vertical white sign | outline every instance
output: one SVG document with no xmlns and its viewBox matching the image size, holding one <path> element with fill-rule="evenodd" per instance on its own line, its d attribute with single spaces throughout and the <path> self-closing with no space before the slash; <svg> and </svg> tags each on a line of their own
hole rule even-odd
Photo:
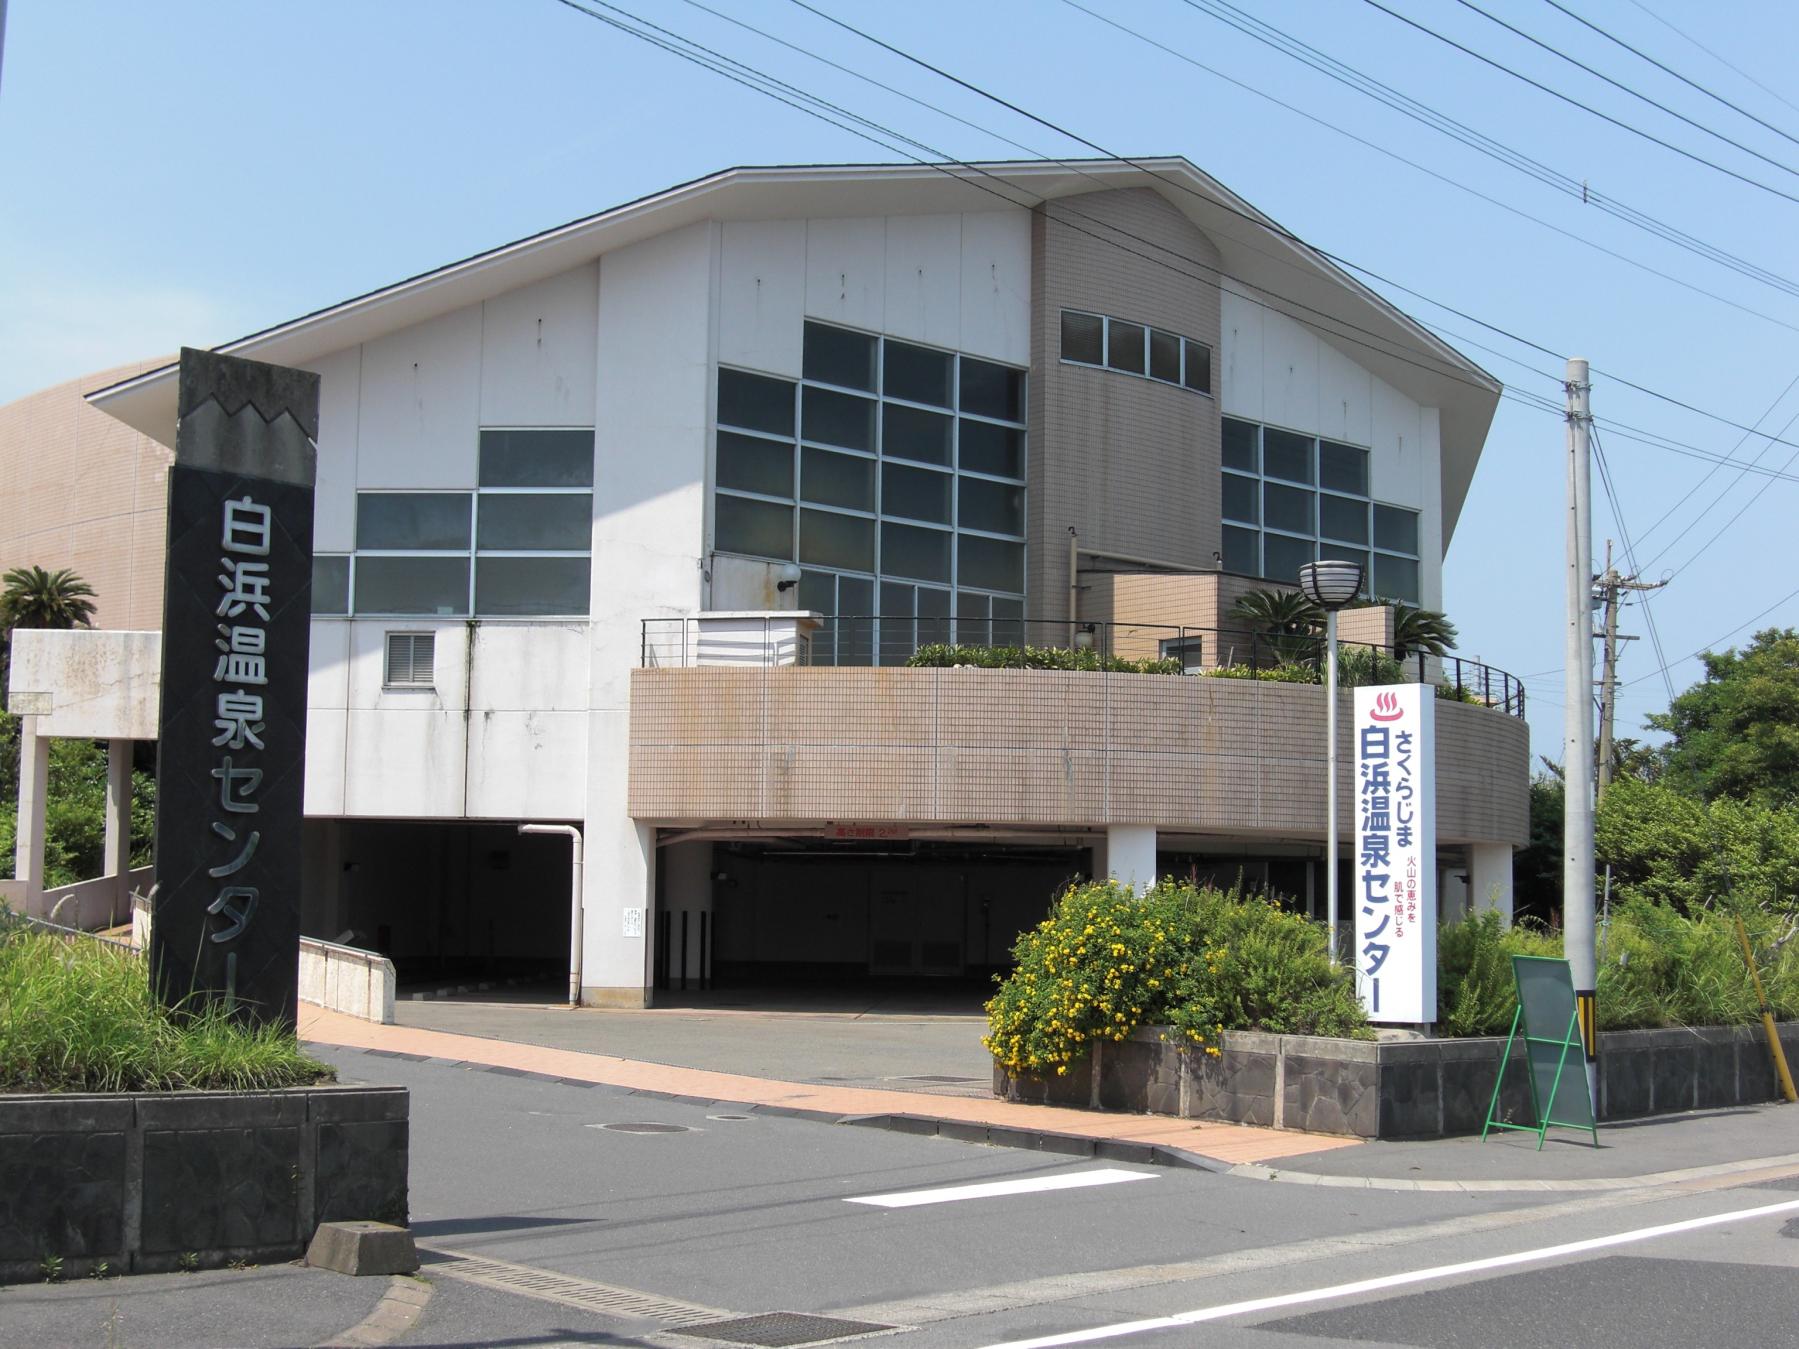
<svg viewBox="0 0 1799 1349">
<path fill-rule="evenodd" d="M 1416 684 L 1356 688 L 1353 725 L 1355 841 L 1354 890 L 1348 898 L 1355 914 L 1355 960 L 1357 991 L 1372 1021 L 1394 1023 L 1428 1023 L 1436 1020 L 1437 897 L 1434 792 L 1435 690 L 1430 684 Z"/>
</svg>

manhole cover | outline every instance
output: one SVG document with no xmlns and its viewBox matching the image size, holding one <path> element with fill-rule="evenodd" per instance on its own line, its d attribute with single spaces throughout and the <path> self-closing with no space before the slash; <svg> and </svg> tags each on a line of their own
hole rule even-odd
<svg viewBox="0 0 1799 1349">
<path fill-rule="evenodd" d="M 667 1334 L 705 1338 L 736 1344 L 773 1347 L 810 1345 L 836 1339 L 896 1329 L 890 1325 L 787 1312 L 776 1312 L 725 1320 L 684 1326 L 670 1330 Z"/>
<path fill-rule="evenodd" d="M 637 1134 L 669 1134 L 693 1131 L 691 1126 L 656 1122 L 613 1122 L 586 1126 L 609 1131 Z"/>
<path fill-rule="evenodd" d="M 733 1113 L 726 1113 L 722 1114 L 707 1115 L 708 1120 L 727 1122 L 738 1122 L 752 1120 L 752 1116 L 747 1114 Z"/>
</svg>

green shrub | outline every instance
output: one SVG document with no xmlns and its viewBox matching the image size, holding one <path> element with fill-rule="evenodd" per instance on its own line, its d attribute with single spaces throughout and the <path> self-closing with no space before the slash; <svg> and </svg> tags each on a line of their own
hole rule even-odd
<svg viewBox="0 0 1799 1349">
<path fill-rule="evenodd" d="M 0 913 L 0 1092 L 214 1089 L 253 1090 L 305 1084 L 332 1078 L 335 1071 L 303 1054 L 293 1033 L 277 1027 L 243 1027 L 215 1006 L 189 1014 L 168 1011 L 151 993 L 144 957 L 108 943 L 30 929 Z"/>
<path fill-rule="evenodd" d="M 1219 1033 L 1232 1028 L 1367 1038 L 1370 1034 L 1347 971 L 1330 968 L 1323 927 L 1257 896 L 1165 880 L 1141 896 L 1114 882 L 1092 882 L 1070 886 L 1041 925 L 1022 934 L 1013 948 L 1016 966 L 987 1005 L 989 1031 L 983 1042 L 1000 1065 L 1013 1072 L 1063 1074 L 1098 1041 L 1122 1041 L 1143 1025 L 1169 1025 L 1185 1042 L 1216 1054 Z"/>
<path fill-rule="evenodd" d="M 1559 957 L 1563 950 L 1559 936 L 1527 925 L 1503 926 L 1499 913 L 1489 910 L 1439 930 L 1438 955 L 1438 1029 L 1447 1036 L 1458 1037 L 1505 1034 L 1510 1028 L 1517 1003 L 1511 958 L 1515 954 Z"/>
<path fill-rule="evenodd" d="M 957 666 L 972 666 L 982 668 L 1014 668 L 1178 675 L 1184 672 L 1183 662 L 1173 658 L 1127 658 L 1103 654 L 1093 649 L 1026 646 L 955 645 L 938 643 L 921 645 L 906 662 L 907 666 L 921 668 L 945 668 Z"/>
</svg>

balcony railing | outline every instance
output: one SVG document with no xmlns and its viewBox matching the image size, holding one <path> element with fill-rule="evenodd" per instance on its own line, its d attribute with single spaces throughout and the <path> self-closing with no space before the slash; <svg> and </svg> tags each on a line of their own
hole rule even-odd
<svg viewBox="0 0 1799 1349">
<path fill-rule="evenodd" d="M 642 620 L 641 663 L 645 668 L 705 665 L 853 667 L 927 665 L 975 665 L 990 668 L 1120 669 L 1124 662 L 1167 662 L 1164 672 L 1200 676 L 1277 679 L 1295 683 L 1321 682 L 1326 644 L 1323 634 L 1265 634 L 1246 629 L 1118 622 L 858 615 L 809 616 L 801 614 L 729 615 L 710 627 L 706 614 Z M 1490 707 L 1520 718 L 1525 716 L 1525 685 L 1506 671 L 1455 655 L 1433 656 L 1413 650 L 1400 659 L 1393 648 L 1357 641 L 1339 640 L 1339 679 L 1343 686 L 1415 681 L 1435 684 L 1444 697 Z"/>
</svg>

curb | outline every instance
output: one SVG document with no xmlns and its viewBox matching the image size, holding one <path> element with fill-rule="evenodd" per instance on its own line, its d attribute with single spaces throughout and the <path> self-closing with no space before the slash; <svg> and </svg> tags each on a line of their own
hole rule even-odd
<svg viewBox="0 0 1799 1349">
<path fill-rule="evenodd" d="M 1263 1164 L 1244 1163 L 1224 1168 L 1224 1173 L 1235 1177 L 1295 1185 L 1405 1192 L 1492 1194 L 1497 1193 L 1593 1193 L 1659 1188 L 1728 1176 L 1762 1172 L 1784 1175 L 1799 1173 L 1799 1153 L 1786 1154 L 1622 1177 L 1496 1180 L 1435 1180 L 1333 1175 L 1283 1170 Z"/>
<path fill-rule="evenodd" d="M 405 1276 L 391 1276 L 387 1290 L 374 1310 L 360 1322 L 322 1344 L 319 1349 L 376 1349 L 391 1344 L 414 1327 L 434 1293 L 430 1282 Z"/>
</svg>

